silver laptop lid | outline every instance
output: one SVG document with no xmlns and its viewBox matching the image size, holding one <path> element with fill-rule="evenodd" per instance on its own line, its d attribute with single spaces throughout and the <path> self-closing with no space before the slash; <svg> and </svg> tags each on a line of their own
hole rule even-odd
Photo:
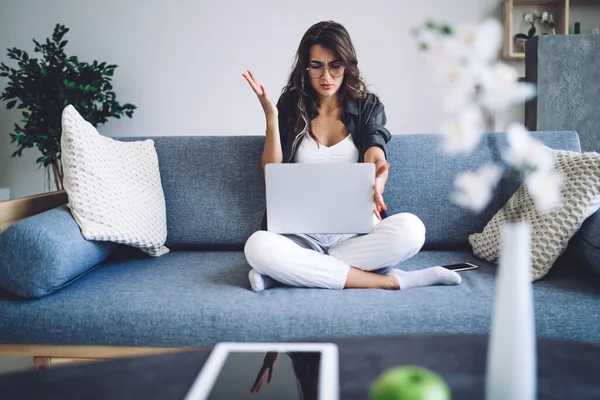
<svg viewBox="0 0 600 400">
<path fill-rule="evenodd" d="M 306 164 L 292 163 L 290 164 L 267 164 L 265 169 L 266 183 L 266 200 L 268 224 L 268 231 L 284 234 L 302 233 L 307 234 L 324 234 L 329 233 L 352 234 L 368 233 L 373 229 L 374 221 L 373 215 L 374 209 L 373 189 L 375 177 L 375 165 L 371 163 Z"/>
</svg>

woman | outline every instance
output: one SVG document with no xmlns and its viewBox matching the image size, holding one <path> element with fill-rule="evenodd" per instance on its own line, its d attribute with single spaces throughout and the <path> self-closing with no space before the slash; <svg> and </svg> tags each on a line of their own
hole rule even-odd
<svg viewBox="0 0 600 400">
<path fill-rule="evenodd" d="M 276 105 L 251 71 L 242 74 L 258 97 L 265 114 L 267 127 L 261 167 L 269 163 L 371 162 L 376 166 L 374 194 L 374 230 L 367 235 L 334 234 L 312 235 L 281 235 L 266 231 L 266 218 L 261 231 L 252 234 L 245 246 L 245 256 L 252 269 L 248 275 L 253 291 L 263 291 L 279 282 L 291 286 L 337 289 L 350 288 L 375 288 L 393 290 L 438 284 L 459 284 L 462 280 L 457 273 L 441 267 L 409 272 L 390 268 L 417 254 L 425 240 L 425 227 L 417 216 L 407 213 L 396 214 L 384 219 L 386 207 L 383 196 L 389 165 L 386 160 L 385 145 L 392 136 L 385 127 L 386 117 L 383 105 L 376 95 L 368 92 L 359 72 L 355 51 L 348 33 L 342 25 L 331 21 L 316 23 L 306 32 L 300 43 L 289 80 Z"/>
</svg>

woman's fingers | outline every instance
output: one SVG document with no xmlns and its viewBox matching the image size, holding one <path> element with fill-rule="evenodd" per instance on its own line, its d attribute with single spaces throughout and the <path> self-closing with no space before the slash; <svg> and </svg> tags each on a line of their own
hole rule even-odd
<svg viewBox="0 0 600 400">
<path fill-rule="evenodd" d="M 384 210 L 387 210 L 387 206 L 385 204 L 382 193 L 378 190 L 377 186 L 375 186 L 374 189 L 374 199 L 377 206 Z"/>
<path fill-rule="evenodd" d="M 251 77 L 245 74 L 242 74 L 243 76 L 247 81 L 253 90 L 257 95 L 261 95 L 262 93 L 259 86 L 257 84 Z"/>
<path fill-rule="evenodd" d="M 266 375 L 266 369 L 263 368 L 259 373 L 251 390 L 251 392 L 253 392 L 254 393 L 259 391 L 261 387 L 263 382 Z"/>
<path fill-rule="evenodd" d="M 380 214 L 382 210 L 387 210 L 387 206 L 385 205 L 382 194 L 376 189 L 375 188 L 375 193 L 374 198 L 375 208 L 374 212 L 376 216 L 380 221 L 383 220 L 383 219 Z"/>
<path fill-rule="evenodd" d="M 254 82 L 258 82 L 257 78 L 256 77 L 252 72 L 253 71 L 248 70 L 247 71 Z"/>
<path fill-rule="evenodd" d="M 376 216 L 379 220 L 382 220 L 382 218 L 380 214 L 380 209 L 379 211 L 377 206 L 375 206 L 375 208 L 374 212 Z"/>
<path fill-rule="evenodd" d="M 376 172 L 376 177 L 380 177 L 383 174 L 389 169 L 390 165 L 391 164 L 387 163 L 378 168 Z"/>
</svg>

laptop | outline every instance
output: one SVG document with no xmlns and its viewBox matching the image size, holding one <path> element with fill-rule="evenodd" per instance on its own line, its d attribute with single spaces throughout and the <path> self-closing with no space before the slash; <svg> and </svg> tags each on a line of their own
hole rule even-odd
<svg viewBox="0 0 600 400">
<path fill-rule="evenodd" d="M 360 163 L 308 164 L 291 163 L 287 164 L 267 164 L 265 168 L 266 187 L 267 231 L 282 234 L 362 234 L 371 232 L 374 225 L 374 197 L 375 165 L 371 163 Z"/>
</svg>

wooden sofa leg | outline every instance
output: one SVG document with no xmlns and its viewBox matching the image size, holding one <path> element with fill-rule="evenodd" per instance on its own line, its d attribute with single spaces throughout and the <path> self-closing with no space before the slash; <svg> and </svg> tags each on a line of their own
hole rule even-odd
<svg viewBox="0 0 600 400">
<path fill-rule="evenodd" d="M 33 365 L 34 369 L 43 369 L 50 368 L 52 367 L 51 358 L 52 357 L 34 357 L 33 361 Z"/>
</svg>

